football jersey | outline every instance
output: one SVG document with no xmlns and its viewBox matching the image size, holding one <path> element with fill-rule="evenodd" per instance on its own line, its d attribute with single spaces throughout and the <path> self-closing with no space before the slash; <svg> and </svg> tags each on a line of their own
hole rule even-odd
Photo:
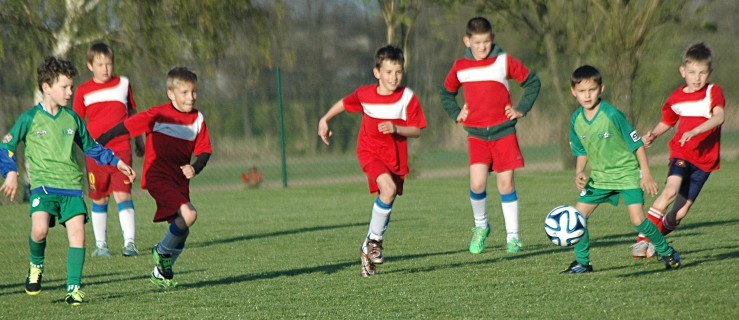
<svg viewBox="0 0 739 320">
<path fill-rule="evenodd" d="M 591 120 L 586 119 L 583 107 L 579 107 L 571 117 L 570 126 L 570 144 L 573 156 L 586 156 L 591 169 L 592 187 L 609 190 L 619 190 L 639 188 L 641 179 L 639 163 L 635 151 L 643 145 L 641 138 L 622 112 L 606 102 L 601 100 L 599 109 Z"/>
<path fill-rule="evenodd" d="M 190 164 L 192 155 L 196 156 L 202 153 L 212 153 L 212 147 L 208 131 L 203 114 L 195 109 L 186 113 L 178 111 L 171 102 L 163 105 L 152 107 L 145 111 L 134 115 L 125 120 L 124 124 L 132 137 L 146 133 L 146 147 L 143 167 L 142 188 L 146 188 L 146 181 L 153 179 L 163 179 L 170 180 L 179 185 L 189 185 L 189 181 L 182 172 L 180 166 Z"/>
<path fill-rule="evenodd" d="M 32 190 L 39 187 L 79 191 L 79 196 L 82 196 L 82 172 L 76 160 L 75 144 L 79 145 L 86 154 L 96 159 L 101 164 L 116 164 L 118 160 L 109 149 L 104 149 L 92 139 L 79 116 L 69 108 L 61 107 L 57 115 L 52 115 L 45 111 L 42 105 L 38 104 L 22 114 L 9 133 L 5 136 L 0 144 L 0 170 L 5 177 L 8 171 L 17 171 L 14 159 L 14 154 L 20 142 L 25 142 L 24 156 L 29 166 L 29 173 Z"/>
<path fill-rule="evenodd" d="M 496 126 L 509 120 L 505 114 L 505 107 L 512 104 L 509 89 L 508 79 L 514 79 L 520 83 L 524 82 L 529 75 L 529 71 L 522 62 L 503 53 L 480 60 L 476 60 L 468 58 L 459 59 L 454 63 L 445 80 L 444 87 L 448 92 L 457 92 L 460 86 L 464 88 L 464 97 L 469 113 L 463 124 L 470 127 L 481 128 Z"/>
<path fill-rule="evenodd" d="M 380 160 L 397 175 L 406 175 L 409 171 L 407 164 L 407 138 L 397 134 L 384 134 L 378 130 L 378 125 L 383 122 L 390 121 L 395 125 L 422 128 L 427 127 L 423 111 L 415 95 L 411 89 L 403 87 L 398 88 L 389 95 L 381 95 L 376 92 L 380 84 L 375 84 L 360 87 L 342 100 L 346 111 L 351 113 L 362 112 L 363 116 L 357 142 L 357 154 L 361 167 L 374 160 Z"/>
<path fill-rule="evenodd" d="M 671 127 L 677 124 L 677 129 L 675 134 L 668 144 L 671 158 L 679 158 L 687 161 L 704 171 L 709 172 L 718 170 L 720 166 L 720 126 L 694 136 L 681 147 L 680 140 L 684 133 L 689 131 L 702 124 L 712 117 L 714 108 L 718 107 L 723 108 L 725 104 L 725 99 L 721 87 L 714 84 L 709 84 L 699 91 L 688 93 L 683 92 L 685 84 L 670 94 L 662 108 L 662 118 L 661 122 Z"/>
<path fill-rule="evenodd" d="M 96 83 L 92 79 L 82 84 L 76 89 L 73 101 L 73 109 L 82 119 L 86 121 L 87 128 L 92 136 L 96 139 L 102 134 L 125 120 L 130 113 L 130 110 L 135 110 L 136 106 L 128 78 L 116 76 L 106 83 Z M 119 152 L 130 150 L 130 136 L 126 134 L 114 138 L 105 146 Z"/>
</svg>

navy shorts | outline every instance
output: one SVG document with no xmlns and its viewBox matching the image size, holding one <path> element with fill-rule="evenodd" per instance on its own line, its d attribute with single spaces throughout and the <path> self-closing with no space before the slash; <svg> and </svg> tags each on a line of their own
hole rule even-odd
<svg viewBox="0 0 739 320">
<path fill-rule="evenodd" d="M 695 202 L 695 201 L 703 186 L 711 173 L 702 170 L 685 160 L 677 158 L 670 159 L 670 162 L 668 176 L 678 176 L 682 177 L 682 182 L 680 187 L 679 194 L 686 199 Z"/>
</svg>

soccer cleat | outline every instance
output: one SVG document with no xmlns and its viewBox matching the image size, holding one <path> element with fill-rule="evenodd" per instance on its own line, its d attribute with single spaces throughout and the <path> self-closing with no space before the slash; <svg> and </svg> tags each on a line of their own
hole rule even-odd
<svg viewBox="0 0 739 320">
<path fill-rule="evenodd" d="M 517 238 L 512 238 L 511 240 L 507 242 L 506 248 L 506 252 L 511 253 L 516 253 L 520 252 L 522 248 L 522 244 L 520 242 Z"/>
<path fill-rule="evenodd" d="M 42 281 L 43 268 L 38 267 L 34 265 L 30 265 L 25 284 L 25 289 L 26 293 L 33 296 L 38 295 L 41 291 L 41 279 Z"/>
<path fill-rule="evenodd" d="M 123 256 L 136 256 L 138 255 L 138 251 L 136 247 L 134 242 L 128 242 L 124 247 L 122 252 Z"/>
<path fill-rule="evenodd" d="M 85 293 L 79 290 L 79 287 L 75 286 L 75 287 L 72 291 L 68 291 L 64 299 L 66 303 L 73 306 L 77 306 L 81 304 L 83 301 L 84 296 L 85 298 Z"/>
<path fill-rule="evenodd" d="M 681 267 L 681 262 L 679 254 L 673 247 L 672 250 L 673 252 L 669 255 L 660 258 L 664 261 L 666 269 L 677 269 Z"/>
<path fill-rule="evenodd" d="M 360 248 L 361 266 L 361 270 L 360 272 L 361 276 L 366 278 L 367 277 L 374 276 L 376 273 L 376 267 L 374 263 L 370 260 L 367 254 L 363 251 L 361 247 Z"/>
<path fill-rule="evenodd" d="M 646 252 L 646 258 L 651 258 L 657 256 L 656 249 L 656 247 L 650 242 L 649 241 L 648 246 Z"/>
<path fill-rule="evenodd" d="M 104 243 L 100 245 L 96 245 L 96 247 L 92 254 L 92 257 L 110 257 L 111 255 L 110 251 L 109 251 L 107 243 Z"/>
<path fill-rule="evenodd" d="M 469 251 L 474 254 L 480 254 L 484 249 L 484 244 L 486 239 L 490 233 L 490 228 L 488 224 L 487 228 L 477 227 L 472 229 L 473 234 L 472 238 L 470 242 Z"/>
<path fill-rule="evenodd" d="M 561 272 L 559 273 L 564 274 L 571 274 L 586 273 L 593 272 L 593 270 L 592 265 L 584 265 L 576 261 L 575 261 L 571 263 L 569 267 Z"/>
<path fill-rule="evenodd" d="M 370 239 L 367 243 L 366 248 L 366 255 L 371 262 L 375 264 L 381 264 L 384 262 L 383 249 L 383 245 L 382 247 L 383 241 L 381 240 L 374 240 Z"/>
<path fill-rule="evenodd" d="M 647 252 L 650 244 L 648 241 L 638 241 L 631 246 L 632 248 L 631 253 L 632 251 L 632 256 L 636 259 L 648 258 Z"/>
<path fill-rule="evenodd" d="M 172 262 L 172 258 L 170 254 L 159 254 L 157 251 L 157 246 L 152 247 L 152 256 L 156 267 L 159 274 L 165 279 L 171 280 L 173 277 Z"/>
<path fill-rule="evenodd" d="M 170 279 L 166 279 L 160 275 L 157 274 L 156 269 L 154 269 L 156 270 L 151 272 L 150 281 L 154 284 L 165 289 L 174 288 L 178 285 L 178 283 Z"/>
</svg>

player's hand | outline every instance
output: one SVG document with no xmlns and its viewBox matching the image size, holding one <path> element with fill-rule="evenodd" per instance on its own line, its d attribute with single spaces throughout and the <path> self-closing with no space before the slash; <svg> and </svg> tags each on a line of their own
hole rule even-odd
<svg viewBox="0 0 739 320">
<path fill-rule="evenodd" d="M 184 176 L 188 179 L 190 179 L 194 177 L 195 175 L 195 170 L 193 166 L 189 164 L 181 166 L 180 165 L 180 169 L 181 169 Z"/>
<path fill-rule="evenodd" d="M 140 137 L 138 137 L 134 139 L 134 147 L 135 155 L 138 157 L 143 157 L 145 153 L 145 145 L 143 141 Z"/>
<path fill-rule="evenodd" d="M 695 137 L 699 133 L 695 131 L 697 130 L 691 130 L 684 133 L 679 141 L 681 147 L 688 141 L 693 137 Z"/>
<path fill-rule="evenodd" d="M 0 192 L 2 192 L 6 198 L 10 198 L 11 203 L 13 201 L 17 192 L 18 182 L 17 184 L 18 173 L 15 171 L 8 172 L 4 182 L 0 188 Z"/>
<path fill-rule="evenodd" d="M 575 179 L 575 183 L 578 190 L 583 191 L 587 183 L 588 177 L 582 172 L 578 172 L 576 175 Z"/>
<path fill-rule="evenodd" d="M 642 141 L 644 145 L 645 148 L 649 148 L 656 137 L 651 131 L 649 131 L 642 137 Z"/>
<path fill-rule="evenodd" d="M 318 134 L 319 136 L 326 145 L 330 144 L 328 139 L 332 136 L 332 132 L 329 128 L 327 120 L 326 121 L 324 117 L 319 120 L 318 130 Z"/>
<path fill-rule="evenodd" d="M 651 196 L 654 196 L 659 192 L 658 185 L 651 175 L 647 174 L 642 176 L 641 181 L 641 187 L 647 194 Z"/>
<path fill-rule="evenodd" d="M 390 121 L 386 121 L 379 124 L 378 125 L 378 131 L 384 134 L 393 134 L 397 133 L 397 127 Z"/>
<path fill-rule="evenodd" d="M 132 183 L 135 181 L 136 175 L 135 170 L 123 161 L 119 161 L 117 165 L 118 170 L 128 177 L 130 182 Z"/>
<path fill-rule="evenodd" d="M 524 117 L 523 113 L 520 112 L 512 106 L 509 105 L 505 107 L 505 113 L 506 117 L 510 120 L 512 120 Z"/>
<path fill-rule="evenodd" d="M 456 123 L 461 123 L 465 121 L 469 114 L 469 109 L 466 103 L 465 103 L 462 108 L 460 114 L 457 116 Z"/>
</svg>

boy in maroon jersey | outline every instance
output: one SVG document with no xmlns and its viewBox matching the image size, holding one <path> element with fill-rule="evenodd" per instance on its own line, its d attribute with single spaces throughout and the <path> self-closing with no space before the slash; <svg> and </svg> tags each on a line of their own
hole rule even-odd
<svg viewBox="0 0 739 320">
<path fill-rule="evenodd" d="M 455 61 L 440 90 L 440 99 L 445 110 L 453 120 L 464 125 L 464 129 L 468 132 L 468 145 L 470 172 L 470 198 L 475 225 L 469 249 L 474 255 L 484 251 L 484 243 L 490 232 L 486 208 L 488 175 L 492 171 L 496 172 L 497 188 L 500 195 L 507 234 L 506 252 L 515 253 L 520 251 L 522 246 L 518 235 L 518 199 L 514 181 L 514 170 L 525 166 L 515 132 L 515 124 L 530 111 L 539 93 L 540 83 L 538 76 L 519 61 L 506 54 L 494 41 L 494 34 L 490 22 L 481 16 L 469 20 L 463 41 L 467 49 L 464 57 Z M 524 93 L 516 108 L 512 106 L 508 79 L 515 79 L 524 89 Z M 460 87 L 464 88 L 465 105 L 461 108 L 455 99 Z"/>
<path fill-rule="evenodd" d="M 128 117 L 136 113 L 136 106 L 128 78 L 113 74 L 114 54 L 112 48 L 104 43 L 95 43 L 89 49 L 87 55 L 87 66 L 94 76 L 76 89 L 73 102 L 73 109 L 86 123 L 86 127 L 94 138 L 122 122 Z M 135 213 L 131 193 L 131 184 L 125 175 L 111 167 L 99 165 L 91 157 L 86 157 L 86 166 L 88 174 L 89 195 L 92 200 L 91 215 L 96 246 L 91 256 L 110 256 L 106 238 L 107 228 L 108 204 L 111 193 L 116 203 L 124 240 L 122 254 L 126 256 L 136 256 L 138 251 L 135 245 Z M 125 163 L 132 163 L 130 136 L 126 134 L 111 140 L 105 147 L 112 149 Z M 144 150 L 142 137 L 135 137 L 136 154 L 142 157 Z"/>
<path fill-rule="evenodd" d="M 183 250 L 190 229 L 197 219 L 197 211 L 190 201 L 189 190 L 189 180 L 202 171 L 209 159 L 212 151 L 208 128 L 205 123 L 203 114 L 194 108 L 197 97 L 197 75 L 186 68 L 176 67 L 169 71 L 167 78 L 167 95 L 172 102 L 150 108 L 144 112 L 134 115 L 101 136 L 98 141 L 106 142 L 114 137 L 128 133 L 134 137 L 146 133 L 146 154 L 143 167 L 142 188 L 147 189 L 156 202 L 157 208 L 153 221 L 157 222 L 166 221 L 170 224 L 168 230 L 158 244 L 151 249 L 155 265 L 150 278 L 152 283 L 165 288 L 171 288 L 178 284 L 172 280 L 173 276 L 172 267 Z M 190 164 L 193 153 L 196 158 L 195 163 Z"/>
<path fill-rule="evenodd" d="M 642 138 L 647 147 L 658 137 L 677 124 L 676 133 L 668 144 L 670 152 L 669 172 L 664 189 L 648 211 L 648 217 L 665 236 L 675 229 L 687 214 L 711 172 L 720 169 L 720 132 L 724 119 L 725 100 L 721 86 L 707 82 L 712 70 L 712 51 L 703 43 L 697 43 L 690 46 L 685 53 L 679 71 L 686 83 L 671 93 L 662 107 L 662 118 L 658 124 Z M 632 256 L 636 258 L 652 257 L 655 249 L 641 233 L 632 248 Z M 671 210 L 665 215 L 665 210 L 673 202 Z"/>
<path fill-rule="evenodd" d="M 318 134 L 327 146 L 332 133 L 327 122 L 342 112 L 359 113 L 363 114 L 357 145 L 357 155 L 361 167 L 367 176 L 370 192 L 378 194 L 373 206 L 368 233 L 360 249 L 361 267 L 361 277 L 368 277 L 376 274 L 376 265 L 383 263 L 383 237 L 388 225 L 393 203 L 397 195 L 402 195 L 404 178 L 408 171 L 407 138 L 416 138 L 420 136 L 421 130 L 426 127 L 425 117 L 417 98 L 411 89 L 400 86 L 403 74 L 404 57 L 401 49 L 392 45 L 387 45 L 378 49 L 375 56 L 374 76 L 378 79 L 379 84 L 361 86 L 351 94 L 336 102 L 319 121 Z"/>
</svg>

